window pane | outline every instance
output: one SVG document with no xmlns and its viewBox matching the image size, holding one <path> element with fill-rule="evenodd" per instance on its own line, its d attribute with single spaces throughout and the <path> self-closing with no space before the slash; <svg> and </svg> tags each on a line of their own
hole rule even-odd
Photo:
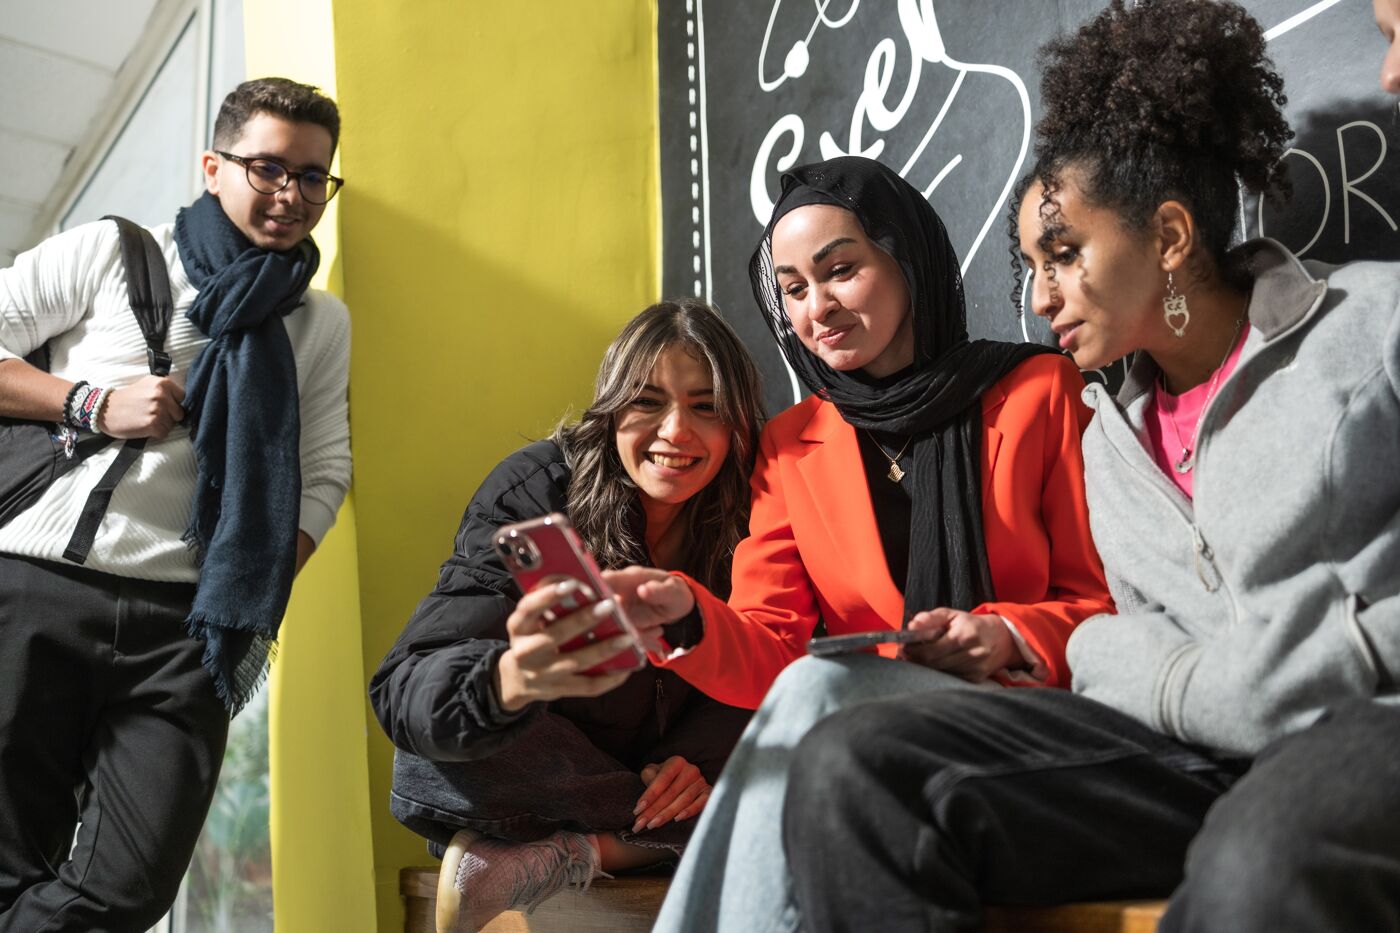
<svg viewBox="0 0 1400 933">
<path fill-rule="evenodd" d="M 273 933 L 273 910 L 269 821 L 270 787 L 268 767 L 267 690 L 265 685 L 232 723 L 221 776 L 185 882 L 185 890 L 175 912 L 174 933 Z"/>
<path fill-rule="evenodd" d="M 190 90 L 196 86 L 196 41 L 192 18 L 138 106 L 73 206 L 61 222 L 62 230 L 95 220 L 107 214 L 119 214 L 147 226 L 173 221 L 176 210 L 193 200 L 197 153 L 194 149 L 196 105 Z"/>
<path fill-rule="evenodd" d="M 212 26 L 212 47 L 210 53 L 210 69 L 208 134 L 212 138 L 214 122 L 224 97 L 246 78 L 245 53 L 243 23 L 243 0 L 212 0 L 211 6 Z"/>
</svg>

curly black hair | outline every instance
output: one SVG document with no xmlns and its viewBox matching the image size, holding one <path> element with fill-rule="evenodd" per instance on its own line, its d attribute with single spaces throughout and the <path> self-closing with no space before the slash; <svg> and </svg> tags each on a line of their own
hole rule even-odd
<svg viewBox="0 0 1400 933">
<path fill-rule="evenodd" d="M 1282 80 L 1267 56 L 1263 29 L 1241 5 L 1217 0 L 1139 0 L 1129 9 L 1122 0 L 1112 0 L 1110 6 L 1072 35 L 1050 41 L 1039 52 L 1043 116 L 1035 127 L 1037 164 L 1016 188 L 1010 210 L 1018 307 L 1020 268 L 1015 215 L 1026 190 L 1037 180 L 1044 186 L 1041 216 L 1052 223 L 1058 208 L 1055 196 L 1066 170 L 1073 170 L 1083 196 L 1118 213 L 1126 229 L 1142 229 L 1161 202 L 1179 199 L 1193 214 L 1208 256 L 1225 277 L 1238 282 L 1241 270 L 1230 269 L 1225 261 L 1235 223 L 1240 185 L 1257 194 L 1285 198 L 1290 191 L 1280 160 L 1292 132 L 1280 109 L 1286 102 Z"/>
</svg>

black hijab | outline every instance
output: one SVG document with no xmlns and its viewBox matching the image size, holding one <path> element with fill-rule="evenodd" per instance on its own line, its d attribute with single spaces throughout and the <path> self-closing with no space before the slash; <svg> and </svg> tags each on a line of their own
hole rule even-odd
<svg viewBox="0 0 1400 933">
<path fill-rule="evenodd" d="M 810 391 L 834 403 L 844 420 L 859 429 L 911 436 L 914 463 L 907 481 L 911 499 L 910 555 L 905 595 L 905 621 L 917 612 L 944 606 L 966 611 L 995 598 L 983 535 L 980 485 L 981 395 L 1026 358 L 1053 350 L 1039 345 L 968 339 L 962 280 L 958 261 L 943 224 L 927 200 L 893 170 L 874 160 L 848 156 L 800 167 L 782 176 L 783 188 L 749 268 L 754 295 L 789 365 Z M 865 374 L 836 372 L 803 346 L 788 319 L 773 269 L 771 242 L 773 226 L 790 210 L 813 203 L 832 204 L 852 211 L 869 238 L 897 261 L 908 287 L 913 318 L 914 363 L 894 380 L 873 385 Z"/>
</svg>

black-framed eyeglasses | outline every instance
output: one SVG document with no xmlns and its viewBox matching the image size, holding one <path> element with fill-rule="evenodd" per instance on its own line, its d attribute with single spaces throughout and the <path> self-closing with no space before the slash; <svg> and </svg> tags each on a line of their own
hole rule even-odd
<svg viewBox="0 0 1400 933">
<path fill-rule="evenodd" d="M 328 203 L 344 185 L 344 180 L 321 170 L 313 169 L 293 171 L 275 160 L 263 158 L 249 158 L 222 151 L 215 150 L 216 154 L 243 167 L 249 184 L 254 190 L 267 195 L 276 194 L 284 189 L 295 178 L 301 197 L 310 204 L 322 204 Z"/>
</svg>

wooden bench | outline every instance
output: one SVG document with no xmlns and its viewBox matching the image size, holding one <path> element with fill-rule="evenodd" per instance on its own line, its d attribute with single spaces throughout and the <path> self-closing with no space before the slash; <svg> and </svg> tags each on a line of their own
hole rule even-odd
<svg viewBox="0 0 1400 933">
<path fill-rule="evenodd" d="M 540 905 L 530 916 L 514 910 L 503 914 L 484 928 L 486 933 L 648 933 L 667 890 L 668 879 L 660 877 L 631 877 L 596 881 L 587 892 L 566 890 Z M 1165 908 L 1165 901 L 1084 903 L 1048 908 L 994 908 L 987 910 L 985 933 L 1153 933 Z M 408 868 L 401 871 L 401 889 L 406 905 L 405 933 L 434 933 L 434 907 L 437 879 L 437 868 Z"/>
</svg>

